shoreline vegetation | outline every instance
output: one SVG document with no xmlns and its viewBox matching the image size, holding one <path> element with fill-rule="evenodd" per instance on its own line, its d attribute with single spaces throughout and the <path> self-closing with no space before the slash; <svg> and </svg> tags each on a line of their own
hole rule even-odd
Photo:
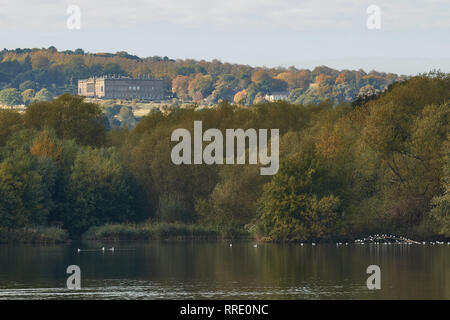
<svg viewBox="0 0 450 320">
<path fill-rule="evenodd" d="M 376 234 L 400 235 L 416 241 L 450 239 L 450 74 L 435 72 L 392 84 L 387 90 L 350 103 L 323 102 L 316 104 L 295 104 L 284 101 L 258 103 L 250 106 L 224 101 L 211 108 L 174 108 L 144 116 L 133 128 L 111 129 L 104 111 L 99 105 L 87 102 L 81 97 L 64 94 L 50 101 L 31 102 L 23 113 L 10 110 L 0 110 L 0 242 L 56 243 L 77 239 L 147 240 L 156 239 L 214 239 L 246 237 L 265 242 L 325 242 L 350 241 Z M 172 148 L 171 135 L 174 130 L 184 128 L 192 133 L 194 121 L 202 121 L 203 129 L 279 129 L 279 171 L 273 176 L 260 175 L 260 165 L 175 165 L 171 159 Z M 210 145 L 204 141 L 203 149 Z"/>
<path fill-rule="evenodd" d="M 81 237 L 71 238 L 68 231 L 57 227 L 37 227 L 13 229 L 0 228 L 0 244 L 11 243 L 40 244 L 53 244 L 66 243 L 75 240 L 128 241 L 163 240 L 214 240 L 237 239 L 253 239 L 254 237 L 247 231 L 243 229 L 236 229 L 224 231 L 217 230 L 217 228 L 192 224 L 176 223 L 167 223 L 166 222 L 153 224 L 148 223 L 138 224 L 133 223 L 117 224 L 108 224 L 89 228 Z"/>
<path fill-rule="evenodd" d="M 65 243 L 69 241 L 69 235 L 67 231 L 62 229 L 58 227 L 28 227 L 13 229 L 0 228 L 0 244 L 11 243 L 44 244 L 48 244 Z"/>
<path fill-rule="evenodd" d="M 226 232 L 221 231 L 216 228 L 192 224 L 176 223 L 165 223 L 149 224 L 110 224 L 97 227 L 90 227 L 87 232 L 83 234 L 82 239 L 87 240 L 125 241 L 136 240 L 218 240 L 235 238 L 244 239 L 251 238 L 251 234 L 243 230 L 229 230 Z"/>
<path fill-rule="evenodd" d="M 408 238 L 403 236 L 387 236 L 384 234 L 363 236 L 364 241 L 354 238 L 336 238 L 324 240 L 315 240 L 311 239 L 306 241 L 294 240 L 289 241 L 268 239 L 269 238 L 260 237 L 252 231 L 252 227 L 245 226 L 245 228 L 228 230 L 219 230 L 211 226 L 206 226 L 191 224 L 161 222 L 163 223 L 144 223 L 138 224 L 134 223 L 108 224 L 99 226 L 91 227 L 79 237 L 71 238 L 68 231 L 57 227 L 37 227 L 14 229 L 10 229 L 0 228 L 0 244 L 30 244 L 49 245 L 69 243 L 73 241 L 85 240 L 115 242 L 128 241 L 208 241 L 235 240 L 256 240 L 257 242 L 276 243 L 333 243 L 337 244 L 360 243 L 364 242 L 368 239 L 373 239 L 379 237 L 379 242 L 383 243 L 393 238 L 398 239 L 404 238 L 404 244 L 409 242 L 419 244 L 443 241 L 444 244 L 450 238 L 439 236 L 423 236 L 418 233 L 412 234 L 412 238 Z"/>
</svg>

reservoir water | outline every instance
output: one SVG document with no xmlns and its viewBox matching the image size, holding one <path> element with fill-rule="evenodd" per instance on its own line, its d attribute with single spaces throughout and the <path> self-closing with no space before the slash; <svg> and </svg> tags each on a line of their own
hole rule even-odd
<svg viewBox="0 0 450 320">
<path fill-rule="evenodd" d="M 338 246 L 331 244 L 306 245 L 292 244 L 259 244 L 256 248 L 253 242 L 220 242 L 118 242 L 114 243 L 82 242 L 63 245 L 0 245 L 0 299 L 450 299 L 450 245 L 444 244 L 407 245 L 403 244 L 353 244 Z M 66 286 L 68 265 L 78 265 L 81 270 L 81 290 L 69 290 Z M 366 272 L 368 265 L 378 265 L 381 270 L 381 290 L 368 290 L 366 284 L 369 276 Z"/>
</svg>

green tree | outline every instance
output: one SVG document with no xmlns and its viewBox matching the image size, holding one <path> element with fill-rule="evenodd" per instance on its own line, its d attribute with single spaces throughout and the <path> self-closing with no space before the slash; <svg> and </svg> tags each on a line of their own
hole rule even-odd
<svg viewBox="0 0 450 320">
<path fill-rule="evenodd" d="M 433 198 L 431 203 L 432 205 L 432 209 L 430 213 L 432 220 L 434 224 L 433 227 L 437 229 L 437 233 L 445 237 L 450 237 L 450 142 L 448 139 L 446 142 L 446 151 L 444 168 L 445 172 L 442 181 L 442 185 L 443 193 Z"/>
<path fill-rule="evenodd" d="M 22 82 L 19 86 L 20 91 L 24 91 L 30 89 L 36 90 L 37 88 L 36 84 L 35 82 L 30 80 L 25 80 L 27 81 Z"/>
<path fill-rule="evenodd" d="M 38 130 L 42 130 L 46 128 L 50 128 L 54 130 L 58 137 L 64 140 L 68 140 L 73 139 L 77 142 L 84 145 L 99 146 L 103 145 L 106 140 L 106 134 L 105 119 L 99 106 L 95 104 L 84 102 L 82 97 L 65 94 L 50 102 L 41 102 L 31 104 L 27 109 L 25 115 L 25 124 L 29 127 Z"/>
<path fill-rule="evenodd" d="M 383 171 L 384 210 L 389 218 L 390 225 L 397 229 L 404 228 L 406 232 L 413 226 L 420 224 L 428 210 L 431 199 L 440 191 L 440 178 L 442 174 L 442 146 L 448 131 L 449 114 L 450 110 L 448 105 L 450 82 L 449 78 L 420 76 L 413 79 L 408 83 L 395 86 L 386 94 L 377 99 L 368 101 L 365 112 L 366 116 L 362 133 L 363 140 L 375 153 L 379 157 Z"/>
<path fill-rule="evenodd" d="M 51 101 L 53 97 L 52 96 L 49 91 L 45 88 L 43 88 L 37 92 L 34 97 L 33 101 L 39 102 L 44 101 Z"/>
<path fill-rule="evenodd" d="M 10 135 L 18 131 L 23 128 L 23 119 L 21 115 L 16 111 L 0 109 L 0 146 L 5 145 Z"/>
<path fill-rule="evenodd" d="M 22 92 L 22 98 L 25 105 L 27 105 L 29 104 L 34 100 L 35 96 L 35 90 L 33 89 L 28 89 Z"/>
<path fill-rule="evenodd" d="M 80 150 L 76 156 L 68 188 L 68 198 L 70 201 L 70 208 L 63 217 L 64 225 L 72 234 L 80 234 L 88 229 L 89 227 L 107 223 L 133 221 L 137 221 L 141 219 L 142 209 L 139 205 L 139 196 L 140 192 L 133 179 L 127 171 L 125 166 L 121 161 L 117 152 L 113 149 L 93 149 L 88 147 Z"/>
<path fill-rule="evenodd" d="M 37 161 L 29 154 L 23 150 L 17 150 L 0 163 L 0 225 L 6 227 L 11 228 L 29 226 L 45 225 L 47 222 L 48 215 L 52 207 L 52 199 L 42 177 L 39 173 Z"/>
<path fill-rule="evenodd" d="M 259 167 L 246 165 L 247 166 L 224 166 L 220 171 L 219 180 L 211 194 L 209 200 L 201 199 L 196 204 L 196 209 L 200 217 L 202 223 L 213 225 L 224 231 L 236 229 L 243 229 L 245 225 L 251 223 L 256 217 L 256 203 L 262 191 L 263 184 L 268 180 L 266 176 L 260 176 Z"/>
<path fill-rule="evenodd" d="M 239 85 L 238 81 L 234 76 L 229 74 L 224 74 L 226 75 L 221 75 L 214 85 L 214 89 L 212 93 L 212 98 L 214 102 L 217 102 L 225 100 L 232 101 L 236 92 L 239 91 Z"/>
<path fill-rule="evenodd" d="M 331 239 L 337 232 L 337 226 L 342 211 L 340 199 L 327 191 L 325 184 L 327 174 L 315 164 L 314 156 L 297 154 L 290 157 L 281 167 L 279 172 L 265 187 L 258 206 L 264 236 L 272 240 L 293 240 L 298 241 Z"/>
<path fill-rule="evenodd" d="M 19 105 L 23 103 L 22 97 L 20 93 L 17 89 L 12 88 L 8 88 L 0 91 L 0 103 L 9 106 Z"/>
<path fill-rule="evenodd" d="M 120 126 L 124 128 L 130 129 L 134 127 L 135 126 L 137 122 L 133 114 L 131 107 L 122 107 L 120 110 L 119 114 L 117 116 L 121 123 Z"/>
</svg>

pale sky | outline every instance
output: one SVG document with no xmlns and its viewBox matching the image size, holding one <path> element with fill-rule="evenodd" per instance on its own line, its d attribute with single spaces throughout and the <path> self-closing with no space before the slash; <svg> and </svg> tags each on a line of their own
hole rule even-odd
<svg viewBox="0 0 450 320">
<path fill-rule="evenodd" d="M 312 68 L 318 65 L 325 65 L 339 69 L 359 69 L 411 74 L 425 72 L 435 69 L 450 73 L 450 0 L 216 0 L 0 0 L 0 47 L 11 49 L 55 46 L 60 50 L 81 48 L 89 52 L 111 52 L 124 51 L 143 57 L 158 55 L 173 58 L 205 60 L 219 59 L 224 62 L 248 64 L 254 66 L 295 66 L 299 68 Z M 381 30 L 369 30 L 365 24 L 369 16 L 366 11 L 369 5 L 377 5 L 380 9 Z M 80 30 L 67 29 L 67 8 L 71 5 L 77 5 L 81 10 Z"/>
</svg>

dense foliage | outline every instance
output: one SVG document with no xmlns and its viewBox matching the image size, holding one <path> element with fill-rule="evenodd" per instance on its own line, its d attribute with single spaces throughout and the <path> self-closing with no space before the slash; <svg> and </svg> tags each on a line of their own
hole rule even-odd
<svg viewBox="0 0 450 320">
<path fill-rule="evenodd" d="M 245 229 L 266 240 L 316 241 L 351 238 L 375 232 L 394 232 L 419 238 L 450 237 L 449 198 L 449 157 L 450 75 L 434 73 L 411 78 L 404 82 L 397 82 L 386 91 L 370 99 L 336 105 L 329 101 L 317 104 L 263 103 L 249 107 L 233 105 L 225 101 L 212 108 L 179 108 L 148 114 L 132 129 L 106 130 L 105 117 L 98 106 L 69 95 L 63 95 L 51 102 L 32 102 L 23 115 L 9 110 L 0 110 L 0 227 L 12 229 L 40 226 L 56 226 L 69 230 L 72 236 L 80 235 L 90 227 L 118 223 L 137 223 L 141 221 L 194 224 L 222 232 Z M 261 176 L 258 165 L 174 165 L 169 155 L 175 143 L 170 141 L 171 132 L 179 127 L 193 131 L 193 120 L 203 121 L 203 129 L 252 128 L 280 128 L 280 169 L 275 176 Z"/>
</svg>

